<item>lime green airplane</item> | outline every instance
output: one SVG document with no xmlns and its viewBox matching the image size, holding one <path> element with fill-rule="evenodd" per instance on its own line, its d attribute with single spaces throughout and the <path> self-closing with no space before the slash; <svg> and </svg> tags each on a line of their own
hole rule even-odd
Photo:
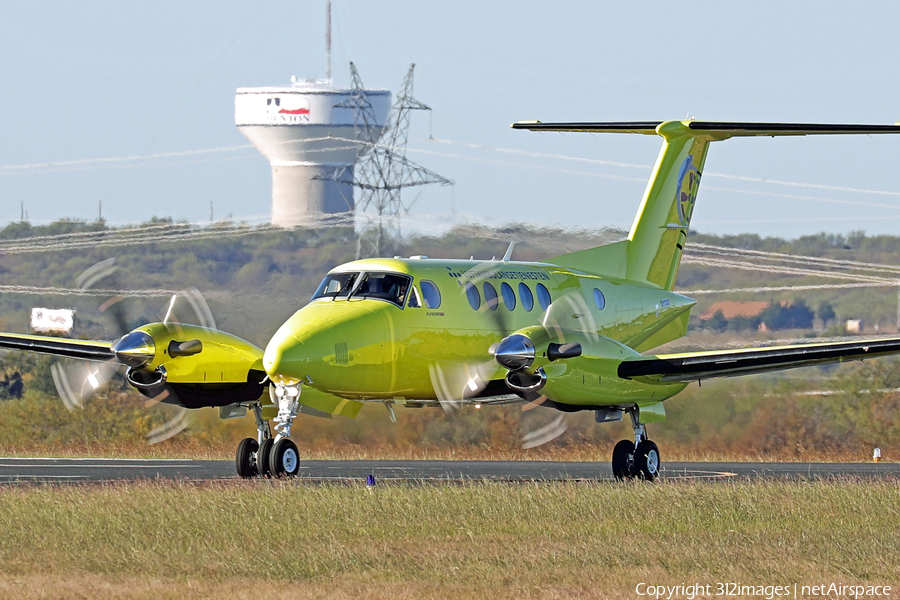
<svg viewBox="0 0 900 600">
<path fill-rule="evenodd" d="M 221 407 L 224 415 L 254 412 L 259 435 L 241 441 L 235 456 L 239 476 L 294 476 L 300 467 L 297 447 L 290 439 L 292 424 L 299 414 L 355 416 L 366 401 L 406 407 L 441 406 L 449 410 L 467 405 L 533 403 L 566 412 L 593 410 L 598 424 L 630 418 L 635 437 L 617 443 L 611 457 L 615 477 L 656 479 L 660 468 L 659 448 L 648 437 L 645 424 L 665 420 L 664 403 L 691 382 L 900 353 L 900 338 L 656 355 L 642 353 L 683 336 L 695 301 L 673 291 L 709 145 L 732 137 L 900 133 L 899 125 L 835 125 L 682 121 L 597 123 L 543 123 L 535 121 L 514 123 L 512 128 L 539 131 L 646 134 L 663 137 L 663 145 L 628 237 L 622 241 L 537 262 L 511 261 L 512 246 L 502 260 L 436 260 L 422 256 L 369 259 L 342 264 L 329 272 L 309 302 L 280 327 L 264 350 L 234 336 L 211 328 L 163 322 L 140 326 L 113 343 L 18 334 L 0 334 L 0 346 L 126 366 L 126 380 L 144 395 L 188 408 Z"/>
</svg>

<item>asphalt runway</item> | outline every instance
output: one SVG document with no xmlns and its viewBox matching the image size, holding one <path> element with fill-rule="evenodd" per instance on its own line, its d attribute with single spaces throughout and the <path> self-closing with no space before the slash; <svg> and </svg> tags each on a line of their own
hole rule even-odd
<svg viewBox="0 0 900 600">
<path fill-rule="evenodd" d="M 299 479 L 311 482 L 343 482 L 366 481 L 367 476 L 374 475 L 377 482 L 438 482 L 487 481 L 523 482 L 528 481 L 609 481 L 613 479 L 609 462 L 493 461 L 470 461 L 312 460 L 301 462 Z M 77 483 L 166 479 L 205 480 L 222 480 L 237 479 L 233 461 L 106 459 L 0 458 L 0 484 L 59 483 Z M 720 480 L 777 478 L 806 479 L 852 477 L 867 478 L 900 477 L 900 463 L 690 463 L 672 462 L 662 464 L 661 478 L 667 480 Z"/>
</svg>

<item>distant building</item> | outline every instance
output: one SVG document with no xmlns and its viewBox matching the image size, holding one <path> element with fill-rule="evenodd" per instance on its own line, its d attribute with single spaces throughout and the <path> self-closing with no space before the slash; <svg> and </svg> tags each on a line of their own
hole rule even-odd
<svg viewBox="0 0 900 600">
<path fill-rule="evenodd" d="M 862 332 L 864 328 L 864 324 L 863 320 L 859 319 L 848 319 L 846 322 L 846 331 L 852 333 L 858 333 Z"/>
</svg>

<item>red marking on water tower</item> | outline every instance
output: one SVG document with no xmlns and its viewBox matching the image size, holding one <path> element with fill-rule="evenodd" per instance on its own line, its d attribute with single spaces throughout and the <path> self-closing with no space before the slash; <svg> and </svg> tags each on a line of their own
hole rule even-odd
<svg viewBox="0 0 900 600">
<path fill-rule="evenodd" d="M 300 108 L 293 110 L 289 110 L 284 108 L 279 110 L 279 114 L 298 115 L 306 115 L 310 114 L 310 110 L 306 108 Z"/>
</svg>

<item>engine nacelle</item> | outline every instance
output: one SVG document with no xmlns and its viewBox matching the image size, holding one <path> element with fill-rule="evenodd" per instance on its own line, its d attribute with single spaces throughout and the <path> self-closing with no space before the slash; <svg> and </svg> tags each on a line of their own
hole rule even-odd
<svg viewBox="0 0 900 600">
<path fill-rule="evenodd" d="M 114 344 L 112 350 L 121 361 L 130 366 L 126 373 L 127 381 L 144 395 L 165 402 L 192 408 L 256 401 L 263 394 L 266 375 L 262 365 L 263 350 L 248 342 L 229 333 L 193 325 L 154 323 L 136 329 Z M 164 394 L 166 388 L 173 390 L 174 394 Z"/>
<path fill-rule="evenodd" d="M 595 406 L 599 404 L 629 405 L 634 404 L 644 405 L 660 401 L 671 396 L 685 387 L 685 383 L 651 384 L 618 378 L 618 365 L 625 359 L 640 356 L 636 351 L 609 338 L 573 330 L 558 328 L 545 329 L 542 325 L 520 330 L 511 335 L 527 337 L 533 349 L 527 349 L 529 354 L 533 353 L 533 360 L 527 361 L 517 355 L 518 363 L 529 362 L 528 366 L 508 373 L 507 386 L 527 399 L 539 393 L 556 402 L 565 397 L 565 404 L 576 406 Z M 520 340 L 513 339 L 512 349 L 528 347 Z"/>
</svg>

